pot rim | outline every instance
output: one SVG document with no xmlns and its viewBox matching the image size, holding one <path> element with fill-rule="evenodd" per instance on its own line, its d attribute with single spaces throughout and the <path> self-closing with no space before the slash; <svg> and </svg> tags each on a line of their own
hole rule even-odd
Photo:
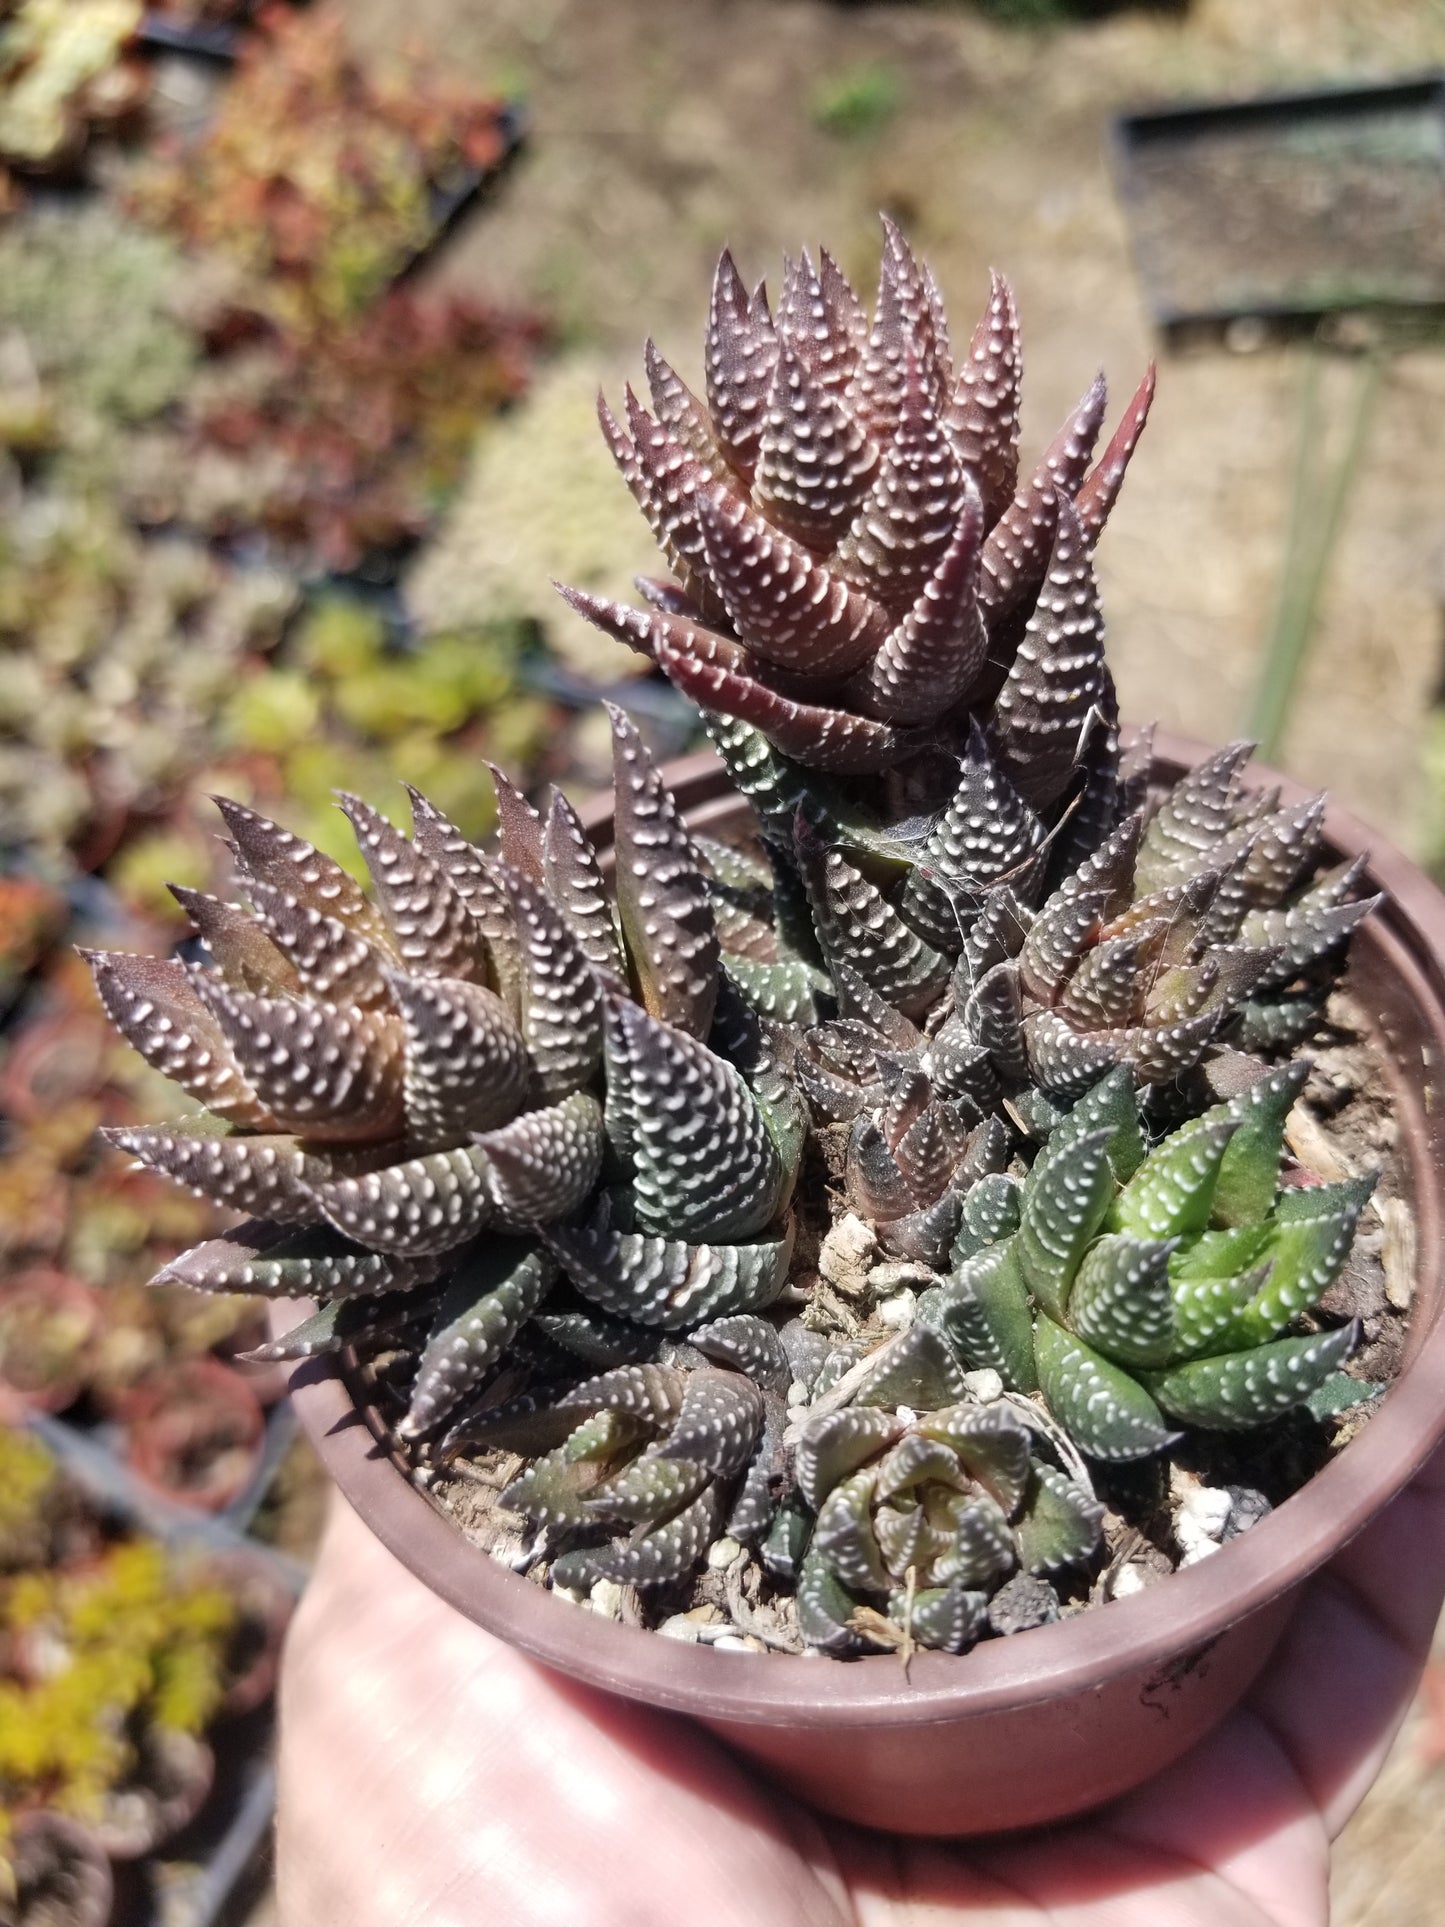
<svg viewBox="0 0 1445 1927">
<path fill-rule="evenodd" d="M 505 1569 L 412 1485 L 393 1458 L 368 1407 L 352 1395 L 347 1364 L 333 1355 L 308 1360 L 294 1370 L 290 1384 L 299 1416 L 333 1479 L 383 1543 L 446 1602 L 512 1645 L 583 1682 L 656 1706 L 732 1723 L 813 1728 L 923 1725 L 1073 1695 L 1210 1645 L 1229 1628 L 1303 1581 L 1344 1546 L 1410 1481 L 1445 1436 L 1445 1318 L 1411 1331 L 1407 1361 L 1362 1433 L 1280 1508 L 1210 1556 L 1144 1591 L 1011 1638 L 983 1641 L 963 1657 L 920 1651 L 905 1674 L 894 1655 L 878 1654 L 843 1663 L 778 1653 L 742 1656 L 605 1620 Z M 1389 894 L 1361 935 L 1415 1000 L 1445 1065 L 1445 898 L 1415 865 L 1346 812 L 1330 807 L 1323 822 L 1326 840 L 1341 857 L 1369 854 L 1368 879 Z M 1428 1183 L 1431 1158 L 1421 1077 L 1409 1082 L 1393 1056 L 1403 1148 L 1414 1174 L 1419 1279 L 1441 1266 L 1445 1173 Z M 704 751 L 669 765 L 665 773 L 690 823 L 700 828 L 730 812 L 736 800 L 713 753 Z M 1189 766 L 1208 753 L 1206 746 L 1160 731 L 1153 745 L 1155 767 Z M 1292 802 L 1311 794 L 1303 786 L 1253 763 L 1248 773 Z M 601 798 L 582 814 L 600 849 L 609 843 L 610 799 Z"/>
</svg>

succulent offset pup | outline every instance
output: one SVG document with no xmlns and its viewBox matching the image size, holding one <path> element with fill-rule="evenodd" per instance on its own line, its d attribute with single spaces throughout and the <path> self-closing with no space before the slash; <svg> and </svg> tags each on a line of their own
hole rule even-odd
<svg viewBox="0 0 1445 1927">
<path fill-rule="evenodd" d="M 543 820 L 498 772 L 498 847 L 479 851 L 415 793 L 411 836 L 348 796 L 373 895 L 309 845 L 239 805 L 223 804 L 243 906 L 178 891 L 210 954 L 205 964 L 97 955 L 99 991 L 126 1037 L 206 1108 L 179 1126 L 110 1134 L 141 1161 L 254 1218 L 178 1259 L 162 1276 L 200 1287 L 320 1301 L 270 1358 L 382 1349 L 407 1402 L 395 1434 L 419 1464 L 502 1447 L 527 1461 L 502 1498 L 536 1533 L 533 1567 L 559 1587 L 626 1583 L 665 1603 L 726 1532 L 751 1554 L 802 1642 L 835 1654 L 919 1644 L 960 1652 L 982 1632 L 1035 1623 L 1099 1546 L 1102 1515 L 1088 1465 L 1166 1452 L 1188 1428 L 1249 1429 L 1298 1404 L 1338 1412 L 1370 1390 L 1344 1371 L 1356 1329 L 1303 1323 L 1343 1263 L 1368 1187 L 1281 1181 L 1282 1132 L 1345 940 L 1367 910 L 1352 869 L 1319 874 L 1321 802 L 1292 809 L 1243 785 L 1244 744 L 1212 757 L 1161 798 L 1147 792 L 1148 742 L 1122 754 L 1091 559 L 1152 400 L 1151 370 L 1097 461 L 1106 394 L 1099 378 L 1032 469 L 1018 464 L 1019 340 L 1012 295 L 1002 279 L 955 369 L 938 287 L 890 225 L 872 320 L 829 257 L 789 264 L 775 316 L 723 255 L 707 333 L 704 400 L 648 345 L 649 410 L 628 392 L 625 429 L 602 403 L 604 434 L 674 573 L 637 609 L 567 589 L 573 607 L 644 651 L 694 701 L 756 828 L 732 841 L 693 836 L 633 726 L 615 710 L 615 851 L 602 858 L 560 795 Z M 816 1293 L 818 1253 L 850 1222 L 884 1255 L 843 1324 Z"/>
</svg>

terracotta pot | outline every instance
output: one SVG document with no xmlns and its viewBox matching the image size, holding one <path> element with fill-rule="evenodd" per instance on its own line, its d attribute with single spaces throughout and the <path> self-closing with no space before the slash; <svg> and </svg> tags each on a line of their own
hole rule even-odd
<svg viewBox="0 0 1445 1927">
<path fill-rule="evenodd" d="M 247 1488 L 259 1465 L 264 1448 L 264 1418 L 257 1397 L 245 1380 L 215 1359 L 204 1356 L 177 1361 L 131 1387 L 114 1402 L 127 1431 L 127 1460 L 141 1477 L 179 1503 L 217 1512 L 234 1502 Z"/>
<path fill-rule="evenodd" d="M 578 1611 L 496 1564 L 406 1480 L 347 1360 L 315 1359 L 297 1368 L 292 1381 L 299 1413 L 323 1461 L 361 1516 L 400 1560 L 457 1610 L 550 1666 L 599 1688 L 692 1716 L 821 1809 L 848 1819 L 913 1835 L 970 1834 L 1032 1826 L 1079 1813 L 1130 1790 L 1182 1755 L 1233 1707 L 1260 1671 L 1298 1604 L 1301 1585 L 1404 1487 L 1445 1434 L 1445 1329 L 1437 1319 L 1445 1283 L 1445 1086 L 1445 900 L 1415 868 L 1337 810 L 1326 817 L 1326 836 L 1342 856 L 1376 848 L 1369 872 L 1390 898 L 1355 938 L 1349 977 L 1389 1065 L 1408 1190 L 1418 1221 L 1419 1270 L 1403 1371 L 1360 1436 L 1297 1495 L 1216 1554 L 1142 1592 L 1011 1638 L 985 1641 L 963 1658 L 921 1652 L 905 1674 L 892 1655 L 841 1663 L 773 1654 L 755 1659 L 680 1643 Z M 674 765 L 667 774 L 693 826 L 714 830 L 737 819 L 737 806 L 714 759 L 706 755 Z M 1156 745 L 1156 774 L 1168 781 L 1205 752 L 1173 740 Z M 589 815 L 599 845 L 609 834 L 605 803 Z"/>
<path fill-rule="evenodd" d="M 74 1819 L 53 1812 L 39 1811 L 22 1815 L 16 1822 L 11 1850 L 16 1886 L 15 1914 L 5 1914 L 20 1927 L 32 1927 L 32 1923 L 63 1921 L 70 1927 L 105 1927 L 111 1917 L 114 1893 L 112 1873 L 106 1851 L 94 1834 Z"/>
<path fill-rule="evenodd" d="M 98 1296 L 87 1285 L 66 1273 L 47 1268 L 33 1268 L 0 1283 L 0 1384 L 16 1395 L 22 1406 L 49 1413 L 59 1413 L 75 1401 L 85 1386 L 89 1355 L 103 1318 Z"/>
</svg>

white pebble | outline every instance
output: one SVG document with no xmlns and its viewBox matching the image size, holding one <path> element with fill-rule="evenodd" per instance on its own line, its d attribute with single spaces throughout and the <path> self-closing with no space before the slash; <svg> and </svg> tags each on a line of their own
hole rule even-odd
<svg viewBox="0 0 1445 1927">
<path fill-rule="evenodd" d="M 1144 1591 L 1148 1582 L 1141 1568 L 1132 1564 L 1126 1564 L 1115 1575 L 1112 1587 L 1112 1597 L 1121 1598 Z"/>
<path fill-rule="evenodd" d="M 971 1396 L 984 1403 L 992 1402 L 1002 1397 L 1004 1390 L 1004 1384 L 1000 1374 L 991 1368 L 983 1368 L 964 1373 L 964 1383 Z"/>
<path fill-rule="evenodd" d="M 583 1589 L 554 1584 L 550 1587 L 554 1596 L 568 1603 L 581 1606 L 588 1603 L 588 1594 Z"/>
<path fill-rule="evenodd" d="M 787 1403 L 789 1407 L 794 1409 L 805 1406 L 810 1402 L 810 1394 L 808 1388 L 800 1381 L 795 1380 L 790 1384 L 787 1395 Z"/>
<path fill-rule="evenodd" d="M 750 1644 L 746 1638 L 732 1633 L 726 1633 L 711 1641 L 713 1650 L 731 1652 L 748 1652 L 760 1649 L 755 1644 Z"/>
<path fill-rule="evenodd" d="M 660 1624 L 657 1630 L 660 1635 L 687 1643 L 700 1643 L 701 1630 L 697 1622 L 693 1621 L 684 1614 L 675 1614 Z"/>
<path fill-rule="evenodd" d="M 1218 1550 L 1232 1510 L 1232 1502 L 1228 1492 L 1196 1484 L 1183 1493 L 1175 1518 L 1174 1533 L 1182 1554 L 1181 1565 L 1190 1565 Z"/>
<path fill-rule="evenodd" d="M 876 1307 L 875 1316 L 879 1322 L 890 1329 L 901 1332 L 910 1329 L 915 1322 L 917 1309 L 917 1297 L 913 1291 L 906 1288 L 880 1302 Z"/>
<path fill-rule="evenodd" d="M 712 1569 L 719 1570 L 727 1568 L 738 1556 L 742 1549 L 738 1541 L 725 1535 L 716 1541 L 709 1547 L 706 1558 L 707 1565 Z"/>
<path fill-rule="evenodd" d="M 592 1612 L 615 1621 L 621 1618 L 623 1588 L 617 1582 L 604 1578 L 596 1581 L 590 1591 L 589 1602 Z"/>
</svg>

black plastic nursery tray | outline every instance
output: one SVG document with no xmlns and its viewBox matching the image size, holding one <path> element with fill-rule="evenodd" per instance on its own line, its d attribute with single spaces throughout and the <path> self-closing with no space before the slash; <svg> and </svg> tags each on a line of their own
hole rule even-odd
<svg viewBox="0 0 1445 1927">
<path fill-rule="evenodd" d="M 243 0 L 226 22 L 190 21 L 154 7 L 147 11 L 137 32 L 139 45 L 162 51 L 182 53 L 203 59 L 228 63 L 235 59 L 242 32 L 257 10 L 259 0 Z M 305 0 L 292 0 L 293 5 L 305 4 Z"/>
<path fill-rule="evenodd" d="M 1327 316 L 1387 313 L 1432 328 L 1445 318 L 1445 72 L 1385 84 L 1284 94 L 1237 102 L 1190 104 L 1123 114 L 1113 125 L 1113 159 L 1138 265 L 1157 327 L 1174 340 L 1213 334 L 1246 318 L 1295 330 L 1314 327 Z"/>
<path fill-rule="evenodd" d="M 275 1812 L 275 1776 L 271 1760 L 272 1708 L 268 1705 L 225 1724 L 210 1737 L 216 1747 L 216 1780 L 197 1818 L 149 1859 L 116 1866 L 116 1900 L 110 1927 L 233 1927 L 265 1881 L 264 1851 Z M 147 1486 L 117 1457 L 105 1427 L 85 1427 L 37 1414 L 27 1423 L 98 1511 L 123 1525 L 179 1549 L 215 1555 L 238 1552 L 265 1565 L 296 1596 L 306 1581 L 307 1567 L 253 1535 L 250 1529 L 299 1430 L 289 1401 L 283 1399 L 268 1412 L 264 1454 L 248 1489 L 225 1510 L 212 1515 L 185 1508 Z"/>
</svg>

